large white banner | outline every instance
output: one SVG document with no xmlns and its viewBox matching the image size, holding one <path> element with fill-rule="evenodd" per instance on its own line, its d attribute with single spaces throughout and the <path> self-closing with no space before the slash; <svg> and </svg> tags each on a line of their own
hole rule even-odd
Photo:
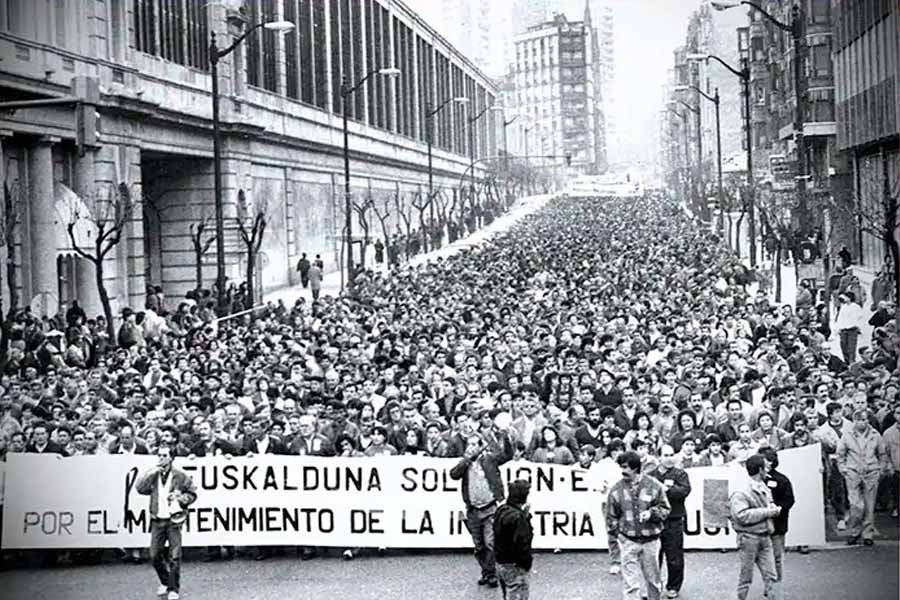
<svg viewBox="0 0 900 600">
<path fill-rule="evenodd" d="M 326 458 L 265 455 L 247 458 L 178 459 L 175 464 L 192 475 L 199 497 L 188 513 L 184 541 L 187 546 L 226 545 L 242 546 L 281 545 L 454 548 L 471 546 L 458 482 L 448 476 L 456 460 L 404 456 L 371 458 Z M 149 544 L 148 497 L 139 495 L 134 488 L 139 474 L 155 465 L 155 457 L 114 455 L 65 458 L 32 454 L 11 454 L 7 457 L 2 548 L 71 548 L 138 547 Z M 574 467 L 515 462 L 503 466 L 504 479 L 525 478 L 532 482 L 530 499 L 535 548 L 604 549 L 607 544 L 602 508 L 605 495 L 595 488 L 593 474 Z M 692 491 L 686 502 L 685 547 L 717 549 L 735 546 L 735 534 L 721 518 L 727 514 L 727 492 L 746 484 L 746 471 L 739 466 L 689 468 Z M 825 534 L 819 446 L 781 452 L 781 469 L 793 482 L 796 503 L 791 513 L 787 545 L 815 545 L 824 543 Z"/>
</svg>

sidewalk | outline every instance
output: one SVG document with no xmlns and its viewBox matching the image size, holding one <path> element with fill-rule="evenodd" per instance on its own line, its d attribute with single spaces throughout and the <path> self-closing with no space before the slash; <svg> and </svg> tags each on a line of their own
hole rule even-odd
<svg viewBox="0 0 900 600">
<path fill-rule="evenodd" d="M 539 210 L 552 196 L 550 195 L 538 195 L 519 199 L 509 212 L 496 219 L 489 225 L 460 240 L 433 251 L 413 256 L 408 263 L 402 263 L 400 267 L 415 266 L 440 258 L 446 258 L 461 251 L 478 245 L 498 234 L 508 230 L 512 225 L 525 216 Z M 298 297 L 302 297 L 311 302 L 312 296 L 311 291 L 298 284 L 267 292 L 264 297 L 265 302 L 283 301 L 285 305 L 292 306 Z M 324 275 L 321 292 L 321 296 L 339 296 L 341 288 L 341 271 L 332 271 Z"/>
</svg>

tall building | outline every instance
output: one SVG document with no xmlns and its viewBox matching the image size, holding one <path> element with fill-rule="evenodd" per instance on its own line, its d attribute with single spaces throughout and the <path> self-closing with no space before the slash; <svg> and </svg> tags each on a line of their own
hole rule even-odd
<svg viewBox="0 0 900 600">
<path fill-rule="evenodd" d="M 519 127 L 522 146 L 515 149 L 516 153 L 555 156 L 554 162 L 560 165 L 562 156 L 569 155 L 572 167 L 591 174 L 605 169 L 605 149 L 596 134 L 603 129 L 596 81 L 596 63 L 593 59 L 594 41 L 590 26 L 582 22 L 571 22 L 559 13 L 553 20 L 533 26 L 515 38 L 516 62 L 515 78 L 516 112 L 523 117 Z"/>
<path fill-rule="evenodd" d="M 862 268 L 856 269 L 861 279 L 868 282 L 890 252 L 878 230 L 879 218 L 883 219 L 885 202 L 898 203 L 900 118 L 900 81 L 898 63 L 898 32 L 900 28 L 900 11 L 896 2 L 859 3 L 854 0 L 839 0 L 834 3 L 832 49 L 834 61 L 836 137 L 836 150 L 844 154 L 842 170 L 849 174 L 850 180 L 842 194 L 835 194 L 834 200 L 847 210 L 833 211 L 837 221 L 853 221 L 842 217 L 856 212 L 858 229 L 839 237 L 834 246 L 846 245 Z"/>
<path fill-rule="evenodd" d="M 480 69 L 493 76 L 503 73 L 503 61 L 496 58 L 496 44 L 491 27 L 494 17 L 493 3 L 488 0 L 418 0 L 410 3 L 410 7 L 463 55 L 473 62 Z"/>
<path fill-rule="evenodd" d="M 46 313 L 76 297 L 92 317 L 100 312 L 92 264 L 73 249 L 93 247 L 92 230 L 82 217 L 102 210 L 124 185 L 138 205 L 121 230 L 121 241 L 103 262 L 114 313 L 124 306 L 143 306 L 147 284 L 162 285 L 168 297 L 181 297 L 200 282 L 209 289 L 217 269 L 212 251 L 197 270 L 190 229 L 214 212 L 212 75 L 208 53 L 211 32 L 225 49 L 247 31 L 248 24 L 285 19 L 296 25 L 289 34 L 257 29 L 218 62 L 219 116 L 226 276 L 238 283 L 247 271 L 238 230 L 238 197 L 253 206 L 266 206 L 267 226 L 260 253 L 258 290 L 279 288 L 295 281 L 298 256 L 320 254 L 328 271 L 340 266 L 344 197 L 343 116 L 348 120 L 351 198 L 390 202 L 397 196 L 409 203 L 428 189 L 427 107 L 461 95 L 471 99 L 468 108 L 449 104 L 434 121 L 434 181 L 436 190 L 454 196 L 474 154 L 476 158 L 496 156 L 492 110 L 476 123 L 474 149 L 468 146 L 467 110 L 480 111 L 495 102 L 496 88 L 492 80 L 403 3 L 386 0 L 246 0 L 226 3 L 201 0 L 118 0 L 114 2 L 43 2 L 8 0 L 0 3 L 0 94 L 4 100 L 63 100 L 72 93 L 85 103 L 80 108 L 49 103 L 0 113 L 0 177 L 21 215 L 14 234 L 14 257 L 0 246 L 0 264 L 15 264 L 14 286 L 23 306 L 39 299 Z M 96 120 L 99 132 L 77 143 Z M 358 87 L 344 99 L 342 80 Z M 6 280 L 1 291 L 5 308 L 10 306 Z M 66 227 L 70 222 L 85 224 L 74 228 L 75 244 Z M 400 73 L 370 76 L 389 66 Z M 392 233 L 400 229 L 392 208 Z"/>
</svg>

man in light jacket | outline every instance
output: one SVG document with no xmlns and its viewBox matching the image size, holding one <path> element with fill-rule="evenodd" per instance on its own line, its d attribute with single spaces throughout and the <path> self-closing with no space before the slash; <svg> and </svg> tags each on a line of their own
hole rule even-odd
<svg viewBox="0 0 900 600">
<path fill-rule="evenodd" d="M 894 412 L 896 420 L 889 428 L 885 430 L 882 436 L 882 441 L 889 466 L 890 484 L 892 496 L 893 507 L 892 518 L 898 518 L 898 491 L 900 491 L 900 428 L 900 408 L 895 407 Z"/>
<path fill-rule="evenodd" d="M 856 408 L 853 413 L 853 426 L 844 430 L 837 447 L 836 458 L 837 468 L 846 480 L 850 513 L 847 525 L 848 534 L 847 545 L 856 545 L 861 537 L 865 546 L 873 545 L 874 529 L 874 508 L 881 474 L 888 471 L 889 463 L 880 434 L 870 425 L 868 410 L 864 408 Z"/>
<path fill-rule="evenodd" d="M 778 582 L 771 536 L 774 531 L 772 519 L 781 512 L 781 508 L 774 504 L 771 493 L 765 482 L 767 471 L 765 458 L 755 453 L 746 460 L 745 467 L 750 477 L 749 485 L 744 489 L 733 492 L 729 499 L 730 518 L 736 531 L 741 565 L 737 589 L 738 600 L 746 600 L 752 582 L 754 566 L 758 567 L 763 578 L 765 597 L 769 599 L 780 599 L 781 587 Z"/>
<path fill-rule="evenodd" d="M 156 467 L 148 471 L 137 480 L 136 489 L 139 494 L 150 496 L 149 512 L 151 527 L 150 558 L 160 582 L 157 592 L 158 597 L 168 593 L 167 600 L 178 600 L 180 588 L 180 566 L 182 546 L 181 528 L 187 516 L 186 509 L 196 501 L 196 488 L 190 477 L 183 471 L 172 466 L 173 451 L 170 445 L 161 444 L 157 450 L 158 462 Z"/>
</svg>

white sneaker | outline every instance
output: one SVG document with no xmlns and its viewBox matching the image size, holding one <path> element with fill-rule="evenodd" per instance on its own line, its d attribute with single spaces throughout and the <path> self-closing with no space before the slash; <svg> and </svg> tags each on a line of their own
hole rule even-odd
<svg viewBox="0 0 900 600">
<path fill-rule="evenodd" d="M 348 549 L 346 549 L 343 553 L 343 558 L 346 560 L 352 560 L 354 557 L 352 550 Z"/>
<path fill-rule="evenodd" d="M 160 584 L 157 589 L 157 593 L 156 591 L 157 596 L 164 596 L 168 593 L 168 589 L 167 585 L 161 584 Z"/>
<path fill-rule="evenodd" d="M 845 531 L 846 529 L 846 521 L 843 519 L 841 519 L 837 521 L 836 527 L 837 531 Z"/>
<path fill-rule="evenodd" d="M 609 570 L 609 573 L 613 575 L 618 575 L 620 572 L 620 566 L 618 565 L 612 565 Z"/>
<path fill-rule="evenodd" d="M 179 593 L 173 590 L 168 592 L 168 600 L 179 600 Z"/>
</svg>

